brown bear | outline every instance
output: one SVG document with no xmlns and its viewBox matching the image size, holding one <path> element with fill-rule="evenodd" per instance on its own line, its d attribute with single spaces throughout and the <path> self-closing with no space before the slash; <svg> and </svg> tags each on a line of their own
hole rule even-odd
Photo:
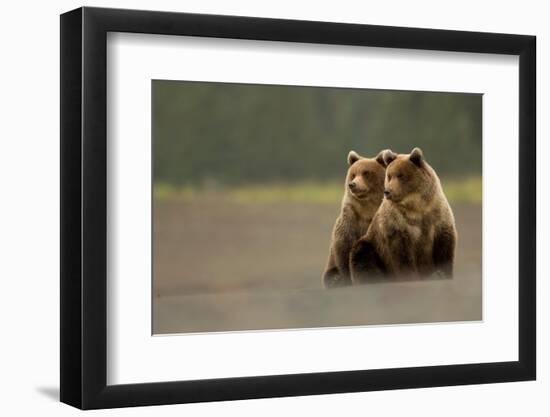
<svg viewBox="0 0 550 417">
<path fill-rule="evenodd" d="M 392 278 L 415 279 L 426 277 L 452 277 L 454 257 L 457 235 L 453 212 L 444 194 L 437 174 L 424 158 L 422 151 L 415 147 L 410 154 L 396 154 L 391 151 L 385 151 L 383 158 L 386 165 L 384 199 L 373 219 L 367 233 L 355 243 L 350 256 L 350 266 L 353 283 L 364 283 Z"/>
<path fill-rule="evenodd" d="M 345 191 L 341 206 L 341 210 L 333 228 L 332 237 L 328 261 L 323 277 L 323 282 L 326 288 L 340 287 L 352 284 L 349 267 L 350 252 L 355 242 L 366 233 L 373 217 L 382 201 L 384 189 L 385 165 L 382 151 L 374 158 L 367 158 L 359 156 L 354 150 L 348 154 L 348 169 L 345 182 Z"/>
</svg>

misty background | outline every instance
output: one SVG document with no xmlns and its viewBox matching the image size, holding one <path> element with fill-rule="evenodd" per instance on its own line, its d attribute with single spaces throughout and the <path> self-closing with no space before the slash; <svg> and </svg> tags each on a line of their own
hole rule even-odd
<svg viewBox="0 0 550 417">
<path fill-rule="evenodd" d="M 153 333 L 168 333 L 448 321 L 480 320 L 481 312 L 482 95 L 470 94 L 263 85 L 153 80 L 152 87 L 153 165 Z M 350 149 L 370 158 L 386 147 L 400 153 L 409 153 L 414 146 L 422 147 L 425 157 L 439 175 L 455 215 L 459 236 L 454 280 L 448 280 L 368 285 L 327 291 L 320 284 L 327 257 L 332 226 L 339 212 L 347 166 L 346 158 Z"/>
<path fill-rule="evenodd" d="M 343 162 L 350 149 L 372 157 L 382 149 L 390 148 L 399 153 L 408 153 L 413 146 L 422 147 L 430 163 L 442 177 L 481 175 L 481 151 L 482 106 L 481 95 L 331 88 L 168 81 L 153 81 L 153 130 L 155 167 L 154 171 L 155 181 L 176 185 L 201 185 L 211 181 L 221 184 L 235 184 L 306 180 L 310 181 L 343 180 Z"/>
</svg>

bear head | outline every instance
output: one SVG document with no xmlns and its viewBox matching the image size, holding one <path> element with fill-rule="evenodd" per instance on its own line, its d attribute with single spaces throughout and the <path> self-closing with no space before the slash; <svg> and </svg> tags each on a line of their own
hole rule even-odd
<svg viewBox="0 0 550 417">
<path fill-rule="evenodd" d="M 346 178 L 346 192 L 357 200 L 373 200 L 377 199 L 382 200 L 383 196 L 384 187 L 385 169 L 386 165 L 382 155 L 384 151 L 379 153 L 375 158 L 370 158 L 362 157 L 354 151 L 350 151 L 348 155 L 348 170 Z"/>
<path fill-rule="evenodd" d="M 384 193 L 385 198 L 395 203 L 402 204 L 414 203 L 421 199 L 426 200 L 430 198 L 434 192 L 436 183 L 438 180 L 433 170 L 425 160 L 422 150 L 418 148 L 414 148 L 410 154 L 396 154 L 390 150 L 385 151 L 382 157 L 387 167 L 386 169 Z"/>
</svg>

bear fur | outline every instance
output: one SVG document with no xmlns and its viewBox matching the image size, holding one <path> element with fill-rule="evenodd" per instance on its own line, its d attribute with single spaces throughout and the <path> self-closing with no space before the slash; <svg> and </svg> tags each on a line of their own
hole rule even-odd
<svg viewBox="0 0 550 417">
<path fill-rule="evenodd" d="M 384 199 L 373 219 L 367 233 L 355 243 L 350 258 L 350 266 L 353 283 L 364 283 L 396 277 L 407 279 L 416 279 L 424 277 L 452 277 L 457 234 L 454 216 L 435 171 L 426 161 L 421 150 L 415 147 L 410 154 L 396 154 L 389 150 L 384 152 L 383 157 L 386 166 Z"/>
<path fill-rule="evenodd" d="M 382 151 L 376 158 L 364 158 L 352 150 L 348 155 L 348 169 L 345 182 L 345 190 L 341 205 L 340 213 L 333 228 L 328 261 L 323 277 L 324 287 L 329 288 L 352 285 L 349 266 L 350 252 L 355 242 L 366 233 L 371 221 L 383 199 L 385 171 L 385 164 Z"/>
</svg>

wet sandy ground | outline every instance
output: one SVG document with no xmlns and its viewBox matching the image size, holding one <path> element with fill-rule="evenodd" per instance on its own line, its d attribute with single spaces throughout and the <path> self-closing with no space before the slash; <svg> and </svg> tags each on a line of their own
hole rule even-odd
<svg viewBox="0 0 550 417">
<path fill-rule="evenodd" d="M 416 323 L 481 320 L 481 205 L 463 204 L 453 207 L 459 232 L 455 276 L 452 280 L 440 280 L 371 284 L 327 291 L 321 287 L 321 275 L 325 265 L 332 225 L 338 213 L 338 206 L 326 204 L 290 203 L 262 204 L 240 203 L 203 198 L 191 201 L 172 200 L 154 203 L 154 220 L 153 333 L 168 333 L 346 326 L 355 325 Z"/>
</svg>

